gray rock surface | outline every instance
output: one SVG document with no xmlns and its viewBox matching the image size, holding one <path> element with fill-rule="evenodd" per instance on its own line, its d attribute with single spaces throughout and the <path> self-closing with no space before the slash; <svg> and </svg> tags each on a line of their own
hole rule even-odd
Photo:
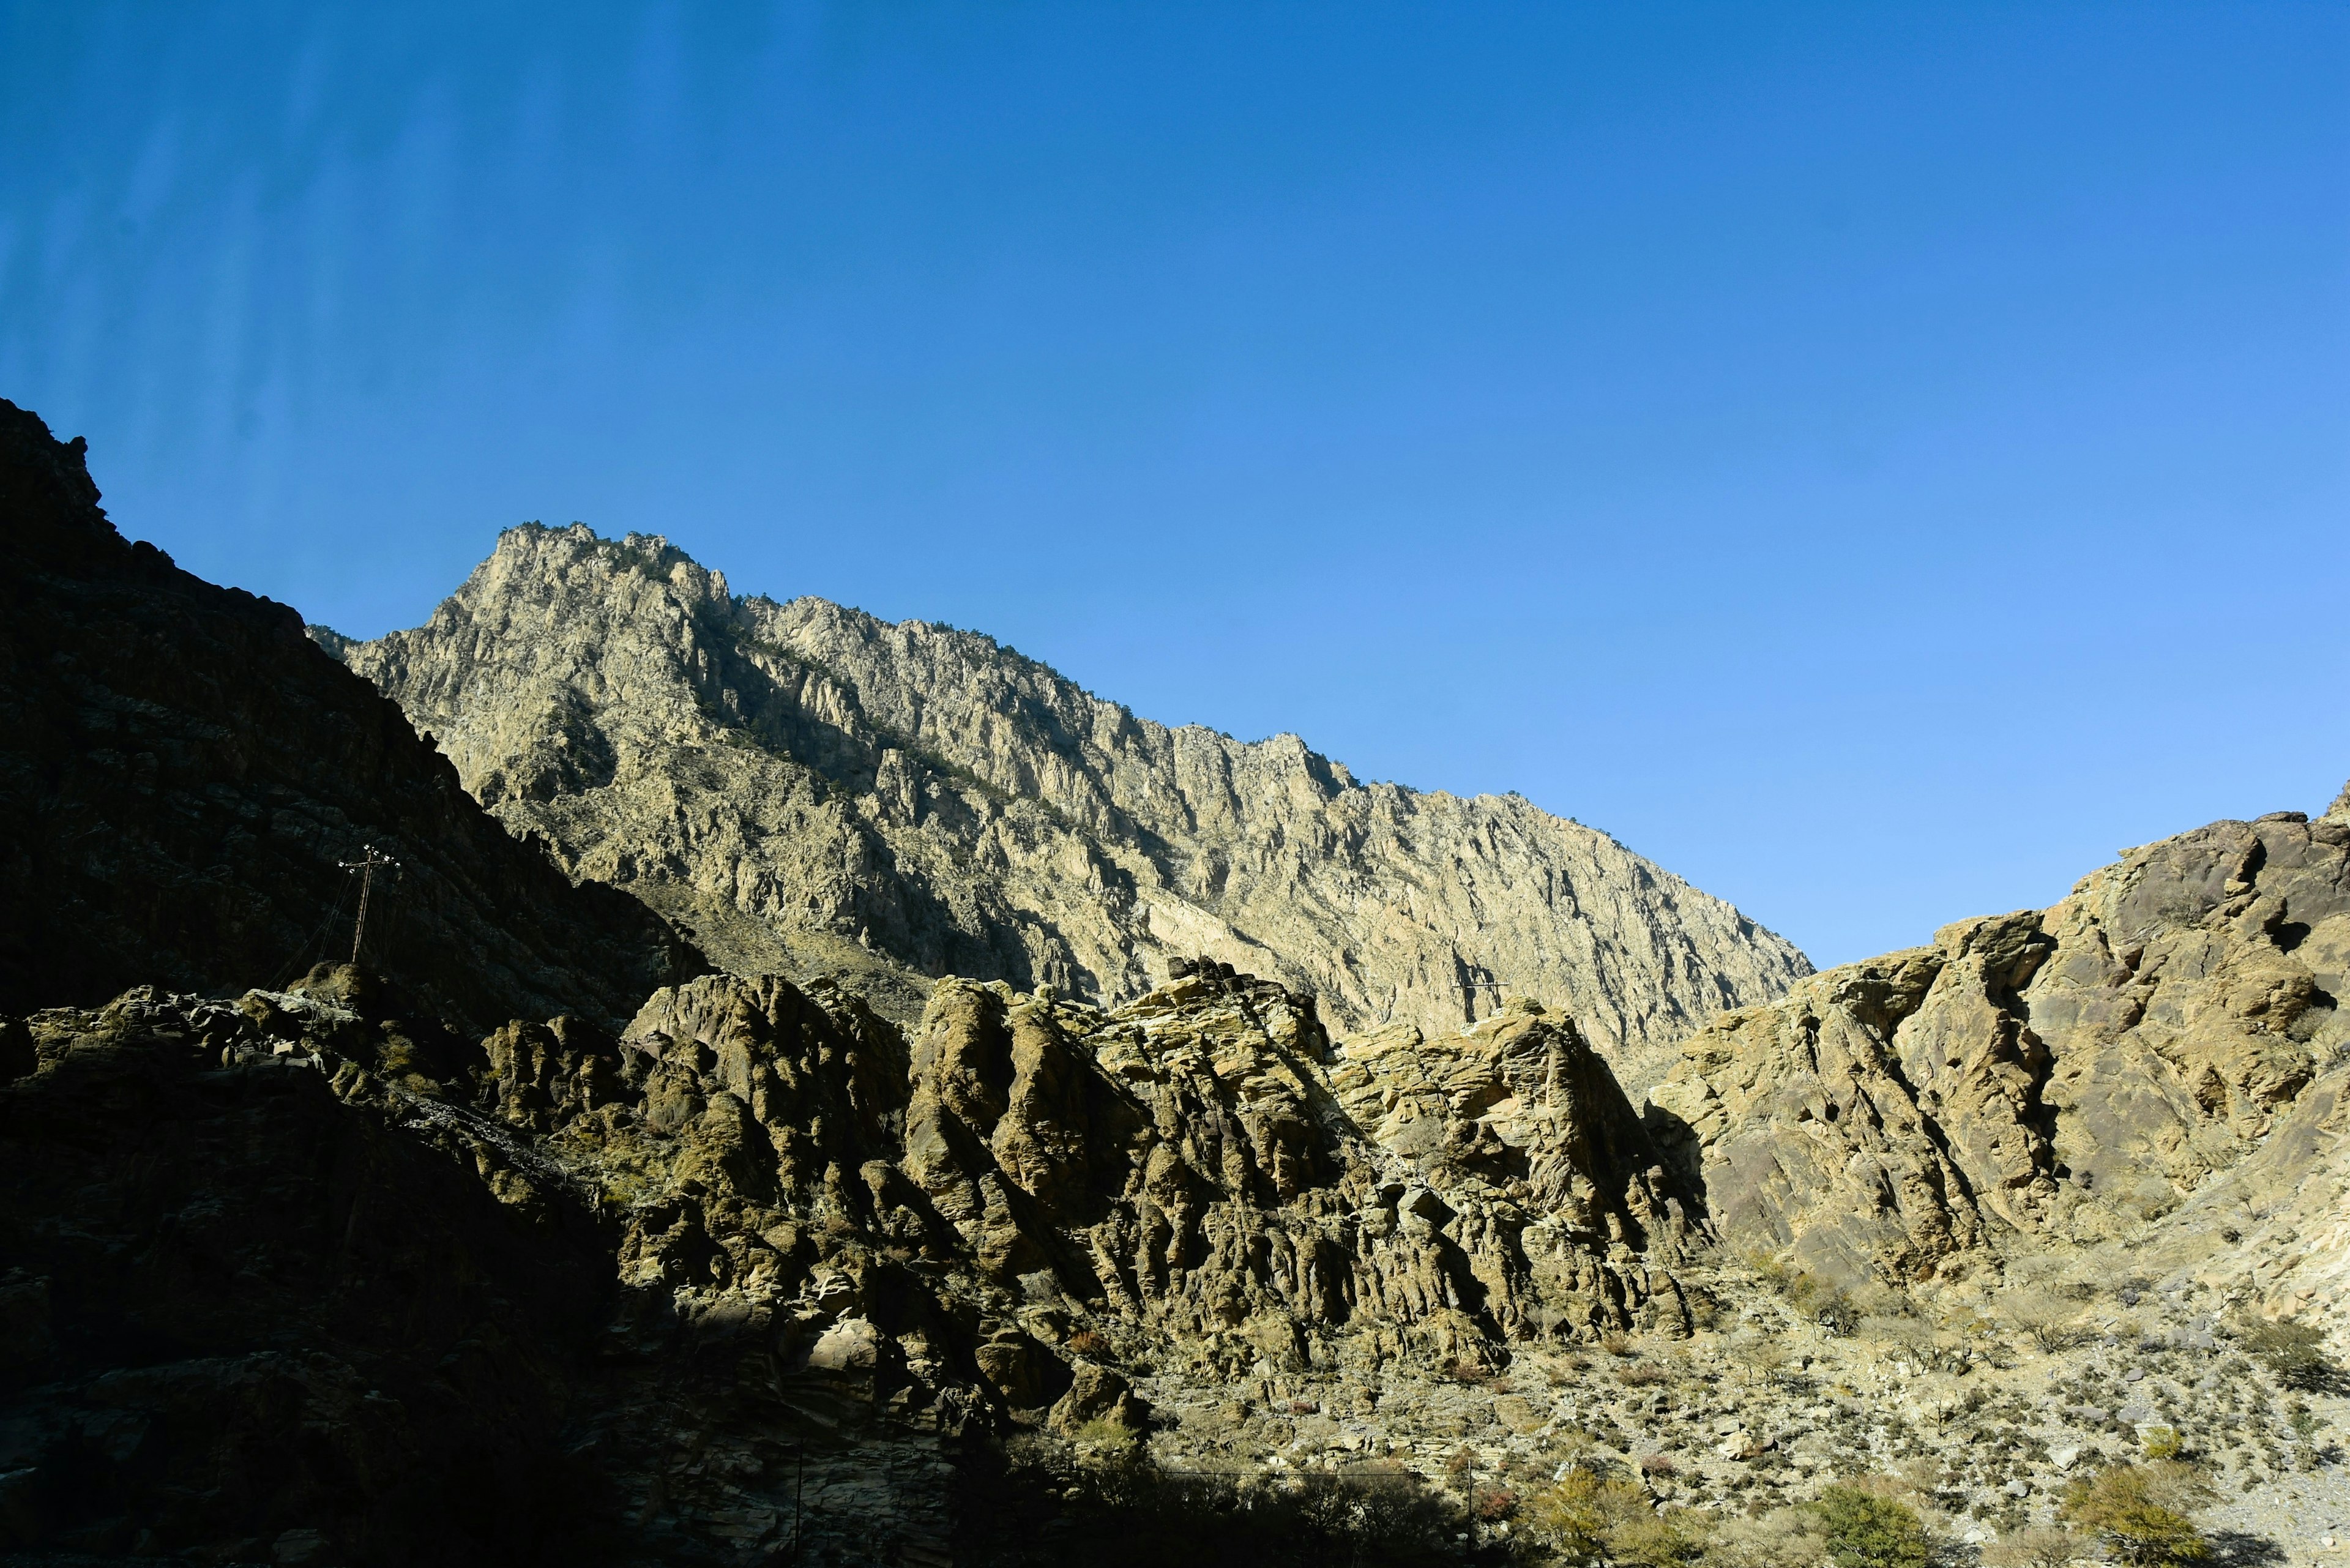
<svg viewBox="0 0 2350 1568">
<path fill-rule="evenodd" d="M 1138 718 L 983 636 L 912 620 L 893 625 L 823 600 L 743 597 L 661 539 L 517 527 L 423 627 L 364 644 L 313 634 L 395 699 L 453 760 L 467 787 L 516 832 L 543 839 L 575 875 L 620 885 L 690 927 L 719 963 L 743 972 L 854 969 L 882 1007 L 910 1022 L 928 978 L 954 972 L 1118 1003 L 1163 980 L 1167 956 L 1205 953 L 1308 993 L 1340 1033 L 1404 1023 L 1438 1035 L 1499 1011 L 1505 988 L 1571 1013 L 1605 1050 L 1656 1048 L 1685 1035 L 1717 1010 L 1769 1000 L 1810 969 L 1794 947 L 1602 835 L 1509 796 L 1466 799 L 1360 782 L 1290 735 L 1246 744 L 1198 726 L 1171 729 Z"/>
</svg>

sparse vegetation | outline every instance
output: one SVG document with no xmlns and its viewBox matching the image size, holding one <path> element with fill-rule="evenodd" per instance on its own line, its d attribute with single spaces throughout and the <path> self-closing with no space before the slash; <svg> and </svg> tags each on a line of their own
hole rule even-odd
<svg viewBox="0 0 2350 1568">
<path fill-rule="evenodd" d="M 1124 1455 L 1132 1452 L 1139 1441 L 1139 1433 L 1110 1417 L 1099 1417 L 1083 1423 L 1073 1435 L 1078 1446 L 1107 1455 Z"/>
<path fill-rule="evenodd" d="M 1829 1561 L 1838 1568 L 1925 1568 L 1932 1557 L 1933 1541 L 1916 1510 L 1883 1490 L 1851 1483 L 1835 1483 L 1823 1490 L 1819 1496 L 1800 1510 Z"/>
<path fill-rule="evenodd" d="M 1765 1380 L 1779 1371 L 1787 1363 L 1788 1354 L 1784 1342 L 1774 1336 L 1751 1331 L 1731 1338 L 1724 1347 L 1728 1355 L 1742 1370 L 1746 1382 L 1750 1386 Z"/>
<path fill-rule="evenodd" d="M 1697 1562 L 1706 1550 L 1704 1521 L 1681 1509 L 1657 1511 L 1645 1490 L 1635 1481 L 1601 1476 L 1589 1469 L 1575 1468 L 1557 1482 L 1524 1500 L 1518 1510 L 1530 1531 L 1539 1539 L 1571 1557 L 1595 1558 L 1627 1568 L 1670 1568 Z"/>
<path fill-rule="evenodd" d="M 1804 1514 L 1794 1509 L 1780 1508 L 1745 1516 L 1731 1516 L 1717 1522 L 1706 1544 L 1704 1568 L 1816 1568 L 1822 1560 L 1823 1545 Z"/>
<path fill-rule="evenodd" d="M 2088 1555 L 2085 1543 L 2069 1531 L 2060 1527 L 2034 1526 L 2011 1531 L 1981 1548 L 1981 1561 L 1986 1568 L 2064 1568 Z"/>
<path fill-rule="evenodd" d="M 2062 1494 L 2059 1517 L 2093 1537 L 2112 1559 L 2135 1568 L 2177 1568 L 2205 1562 L 2211 1549 L 2189 1515 L 2207 1494 L 2199 1478 L 2184 1465 L 2169 1463 L 2114 1467 L 2069 1483 Z"/>
<path fill-rule="evenodd" d="M 2324 1351 L 2323 1334 L 2314 1326 L 2293 1319 L 2276 1321 L 2254 1318 L 2241 1324 L 2237 1335 L 2244 1349 L 2260 1361 L 2284 1387 L 2305 1392 L 2326 1391 L 2342 1381 L 2341 1370 Z"/>
<path fill-rule="evenodd" d="M 2086 1330 L 2078 1324 L 2079 1304 L 2049 1291 L 2022 1290 L 2001 1301 L 2000 1315 L 2007 1324 L 2031 1339 L 2041 1351 L 2053 1354 L 2077 1345 L 2090 1337 Z"/>
</svg>

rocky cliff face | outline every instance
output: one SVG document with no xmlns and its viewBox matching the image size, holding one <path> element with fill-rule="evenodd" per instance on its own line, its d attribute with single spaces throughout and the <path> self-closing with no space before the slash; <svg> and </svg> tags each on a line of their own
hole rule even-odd
<svg viewBox="0 0 2350 1568">
<path fill-rule="evenodd" d="M 1499 1012 L 1505 988 L 1569 1012 L 1607 1050 L 1661 1046 L 1720 1010 L 1766 1001 L 1809 970 L 1794 947 L 1607 838 L 1510 797 L 1459 798 L 1358 782 L 1290 735 L 1246 745 L 1201 728 L 1166 729 L 1099 700 L 984 637 L 916 622 L 891 625 L 818 599 L 748 599 L 659 539 L 532 527 L 515 529 L 425 627 L 356 646 L 322 631 L 320 640 L 391 695 L 450 754 L 467 787 L 515 830 L 544 839 L 574 874 L 622 886 L 691 926 L 719 961 L 742 971 L 860 968 L 878 991 L 902 964 L 896 1010 L 910 1020 L 927 978 L 958 972 L 1118 1003 L 1150 991 L 1170 956 L 1206 953 L 1305 993 L 1342 1033 L 1402 1023 L 1439 1035 Z"/>
<path fill-rule="evenodd" d="M 1691 1040 L 1673 1077 L 1652 1091 L 1654 1125 L 1704 1183 L 1712 1220 L 1733 1247 L 1780 1251 L 1829 1278 L 1924 1279 L 2036 1251 L 2200 1239 L 2206 1252 L 2235 1256 L 2281 1309 L 2296 1310 L 2341 1268 L 2322 1248 L 2286 1252 L 2308 1281 L 2232 1253 L 2242 1231 L 2297 1204 L 2336 1213 L 2349 1171 L 2336 1147 L 2350 1067 L 2350 1018 L 2338 1004 L 2350 967 L 2350 823 L 2339 808 L 2314 823 L 2298 812 L 2220 823 L 2129 852 L 2049 909 L 1959 922 L 1938 932 L 1933 945 L 1815 975 L 1773 1003 L 1726 1014 Z"/>
<path fill-rule="evenodd" d="M 5 1255 L 0 1538 L 57 1549 L 307 1561 L 756 1561 L 782 1551 L 806 1504 L 804 1547 L 858 1562 L 965 1558 L 987 1511 L 957 1511 L 955 1438 L 1024 1425 L 1116 1444 L 1156 1426 L 1167 1452 L 1217 1450 L 1235 1419 L 1398 1412 L 1462 1396 L 1490 1412 L 1507 1391 L 1480 1386 L 1523 1348 L 1582 1345 L 1634 1324 L 1686 1334 L 1691 1307 L 1672 1271 L 1705 1240 L 1622 1095 L 1572 1025 L 1523 1005 L 1440 1042 L 1397 1034 L 1335 1054 L 1307 998 L 1208 963 L 1111 1012 L 994 984 L 941 981 L 910 1039 L 842 988 L 717 975 L 659 992 L 618 1038 L 571 1019 L 509 1023 L 473 1045 L 359 971 L 321 967 L 293 992 L 250 992 L 234 1005 L 140 990 L 98 1012 L 50 1011 L 0 1024 L 0 1255 Z"/>
<path fill-rule="evenodd" d="M 2350 789 L 2325 815 L 2222 823 L 2129 853 L 2050 909 L 1958 922 L 1927 947 L 1813 977 L 1701 1029 L 1640 1115 L 1575 1016 L 1528 999 L 1555 980 L 1626 1061 L 1652 1060 L 1692 998 L 1801 960 L 1608 843 L 1523 806 L 1364 787 L 1290 741 L 1253 746 L 1135 722 L 981 638 L 733 597 L 660 543 L 524 530 L 424 631 L 340 652 L 401 691 L 521 839 L 486 815 L 397 708 L 303 640 L 289 611 L 200 583 L 112 533 L 74 449 L 0 404 L 0 502 L 21 566 L 0 593 L 0 1551 L 296 1564 L 1548 1561 L 1590 1554 L 1554 1482 L 1608 1469 L 1638 1552 L 1724 1565 L 1785 1558 L 1739 1528 L 1841 1476 L 1885 1473 L 1976 1542 L 2044 1521 L 2063 1478 L 2162 1440 L 2190 1454 L 2303 1556 L 2319 1550 L 2299 1486 L 2350 1417 L 2334 1373 L 2256 1323 L 2293 1314 L 2350 1334 L 2350 1030 L 2337 1003 L 2350 957 Z M 351 843 L 371 837 L 408 863 L 373 972 L 334 966 L 223 1000 L 316 940 Z M 612 888 L 573 886 L 527 838 L 692 919 L 748 972 L 702 975 L 670 929 Z M 1471 969 L 1490 960 L 1537 974 L 1498 1006 Z M 153 974 L 108 1004 L 37 1007 Z M 794 984 L 777 964 L 849 971 Z"/>
<path fill-rule="evenodd" d="M 126 543 L 101 512 L 78 443 L 58 444 L 34 415 L 0 400 L 0 506 L 10 559 L 0 583 L 0 1009 L 98 1002 L 138 982 L 209 991 L 300 972 L 322 949 L 348 948 L 356 903 L 351 877 L 337 867 L 371 842 L 402 863 L 374 899 L 368 961 L 415 988 L 440 1012 L 484 1027 L 513 1013 L 567 1010 L 624 1020 L 650 988 L 675 979 L 694 957 L 660 919 L 603 887 L 575 887 L 541 854 L 512 839 L 466 795 L 448 761 L 420 742 L 397 708 L 312 646 L 293 610 L 190 576 L 149 545 Z"/>
</svg>

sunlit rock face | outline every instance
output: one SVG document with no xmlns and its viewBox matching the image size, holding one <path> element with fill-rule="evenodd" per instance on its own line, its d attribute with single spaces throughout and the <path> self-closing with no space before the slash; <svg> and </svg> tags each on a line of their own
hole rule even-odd
<svg viewBox="0 0 2350 1568">
<path fill-rule="evenodd" d="M 859 971 L 882 1005 L 910 1023 L 929 978 L 951 973 L 1055 988 L 1107 1005 L 1137 998 L 1165 978 L 1168 958 L 1206 953 L 1310 995 L 1337 1033 L 1403 1023 L 1440 1034 L 1499 1011 L 1506 990 L 1571 1013 L 1603 1050 L 1639 1053 L 1678 1041 L 1718 1010 L 1767 1001 L 1810 969 L 1794 947 L 1606 836 L 1510 796 L 1456 797 L 1360 782 L 1290 735 L 1247 744 L 1202 728 L 1155 725 L 979 634 L 913 621 L 893 625 L 823 600 L 745 598 L 660 539 L 517 527 L 423 627 L 363 644 L 316 634 L 436 737 L 470 790 L 516 831 L 542 838 L 577 876 L 619 884 L 690 925 L 719 962 L 743 971 Z"/>
<path fill-rule="evenodd" d="M 1814 975 L 1773 1003 L 1724 1015 L 1688 1043 L 1682 1065 L 1653 1091 L 1652 1127 L 1704 1185 L 1712 1220 L 1736 1247 L 1779 1251 L 1833 1278 L 1923 1279 L 1991 1257 L 2140 1237 L 2149 1222 L 2205 1213 L 2224 1196 L 2263 1212 L 2338 1187 L 2323 1174 L 2326 1126 L 2338 1124 L 2350 1021 L 2338 1002 L 2350 965 L 2350 813 L 2339 805 L 2315 822 L 2296 812 L 2218 824 L 2130 851 L 2048 909 L 1962 921 L 1939 930 L 1932 945 Z"/>
</svg>

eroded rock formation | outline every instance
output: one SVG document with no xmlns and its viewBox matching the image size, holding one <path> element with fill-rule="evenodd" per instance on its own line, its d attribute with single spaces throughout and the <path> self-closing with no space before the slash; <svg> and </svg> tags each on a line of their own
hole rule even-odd
<svg viewBox="0 0 2350 1568">
<path fill-rule="evenodd" d="M 424 627 L 357 645 L 320 629 L 319 639 L 390 694 L 450 753 L 467 786 L 516 832 L 541 836 L 575 874 L 626 887 L 691 926 L 722 964 L 744 971 L 857 968 L 887 1007 L 885 956 L 912 971 L 895 1009 L 910 1021 L 924 978 L 959 972 L 1118 1003 L 1151 989 L 1169 958 L 1207 952 L 1307 993 L 1342 1032 L 1402 1022 L 1439 1034 L 1497 1012 L 1505 988 L 1570 1012 L 1605 1049 L 1672 1043 L 1718 1010 L 1767 1001 L 1810 968 L 1793 946 L 1596 831 L 1548 815 L 1515 795 L 1466 799 L 1360 782 L 1290 735 L 1246 745 L 1197 726 L 1170 729 L 1136 717 L 983 636 L 912 621 L 892 625 L 822 600 L 746 597 L 660 539 L 517 527 Z"/>
<path fill-rule="evenodd" d="M 658 992 L 617 1037 L 573 1018 L 505 1024 L 476 1045 L 357 971 L 319 968 L 292 992 L 249 992 L 234 1004 L 140 990 L 96 1012 L 53 1009 L 0 1025 L 12 1082 L 0 1090 L 0 1307 L 10 1314 L 5 1512 L 18 1542 L 99 1552 L 203 1551 L 338 1562 L 575 1560 L 653 1552 L 668 1562 L 734 1561 L 780 1548 L 805 1465 L 823 1489 L 808 1533 L 859 1562 L 946 1547 L 954 1438 L 1018 1425 L 1099 1433 L 1313 1379 L 1326 1398 L 1375 1404 L 1505 1366 L 1517 1345 L 1586 1344 L 1631 1325 L 1685 1334 L 1690 1309 L 1673 1272 L 1705 1239 L 1613 1079 L 1572 1025 L 1523 1003 L 1459 1036 L 1334 1050 L 1308 999 L 1210 962 L 1115 1011 L 988 983 L 942 980 L 911 1039 L 840 986 L 713 975 Z"/>
<path fill-rule="evenodd" d="M 2337 1004 L 2350 964 L 2350 823 L 2339 808 L 2314 823 L 2297 812 L 2219 824 L 2132 851 L 2048 909 L 1959 922 L 1938 932 L 1932 945 L 1815 975 L 1775 1002 L 1727 1014 L 1693 1038 L 1671 1079 L 1652 1090 L 1654 1127 L 1704 1183 L 1713 1220 L 1733 1247 L 1779 1251 L 1831 1277 L 1925 1278 L 2000 1252 L 2111 1240 L 2169 1213 L 2220 1172 L 2266 1170 L 2281 1199 L 2314 1174 L 2312 1160 L 2255 1159 L 2265 1143 L 2314 1105 L 2320 1124 L 2339 1096 L 2350 1023 Z"/>
</svg>

